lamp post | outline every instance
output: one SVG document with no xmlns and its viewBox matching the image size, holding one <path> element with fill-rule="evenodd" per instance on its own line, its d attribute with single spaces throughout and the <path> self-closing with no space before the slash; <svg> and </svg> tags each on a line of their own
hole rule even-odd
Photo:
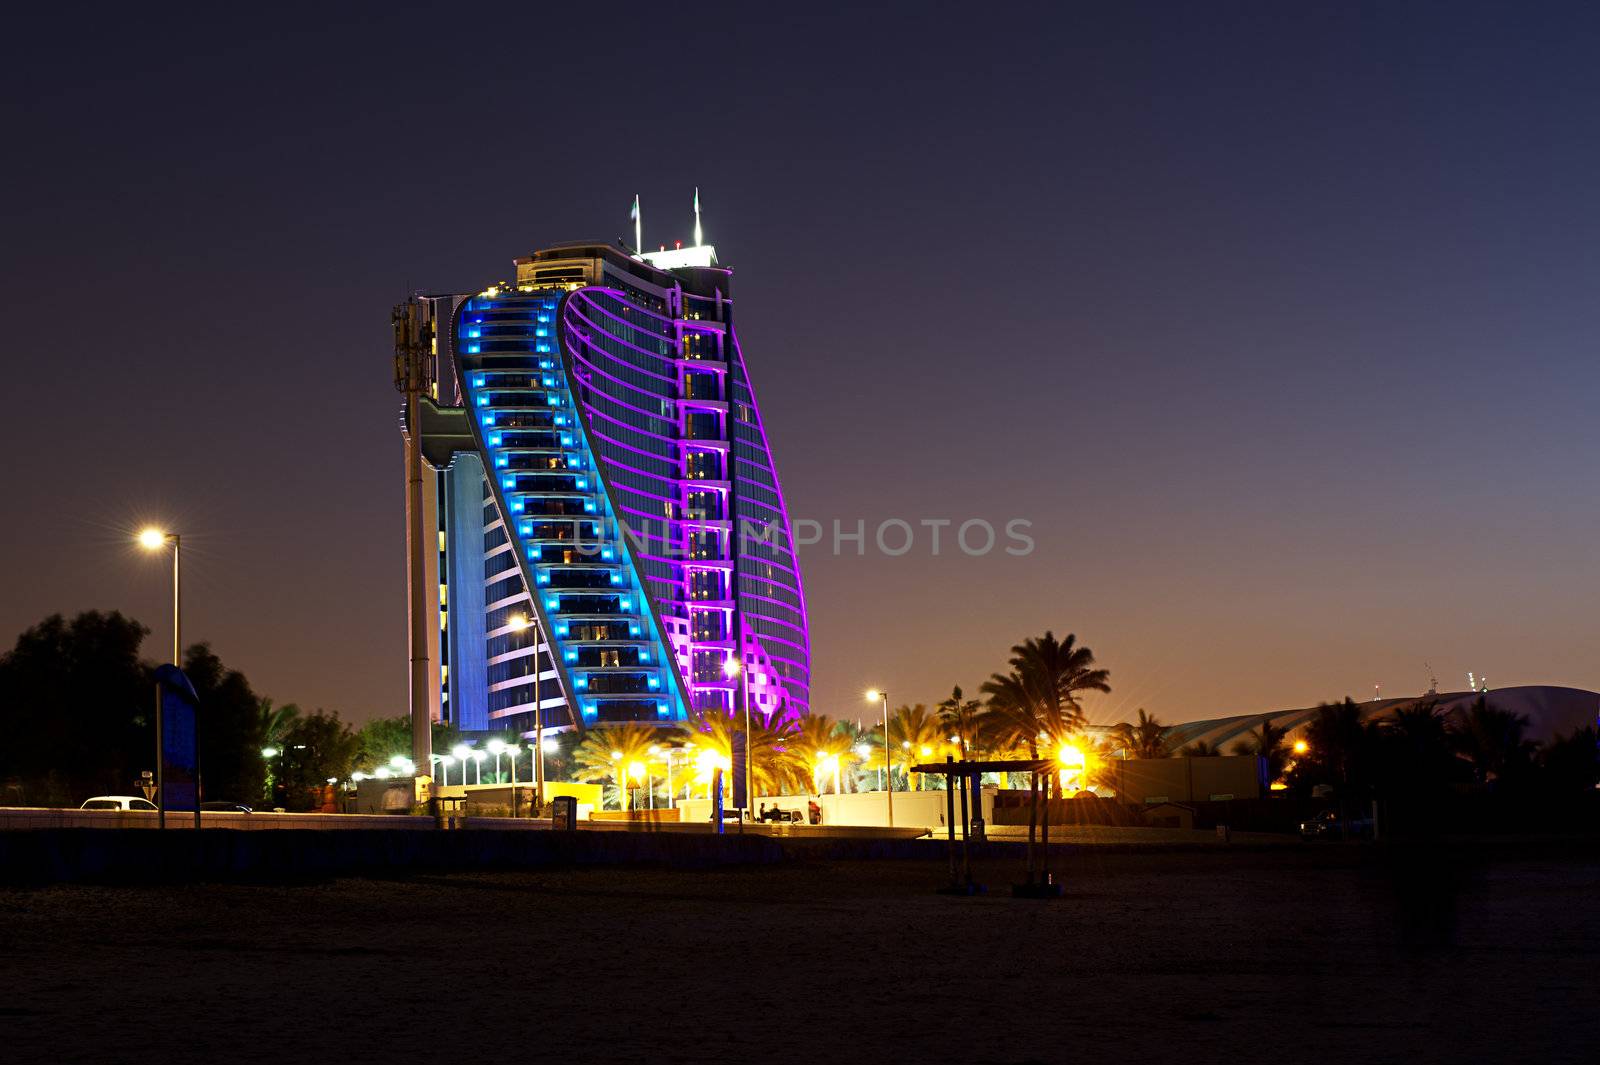
<svg viewBox="0 0 1600 1065">
<path fill-rule="evenodd" d="M 647 774 L 645 764 L 639 761 L 632 761 L 628 767 L 628 777 L 636 783 L 646 778 Z"/>
<path fill-rule="evenodd" d="M 495 783 L 500 783 L 501 773 L 501 757 L 506 748 L 505 743 L 497 737 L 488 741 L 487 746 L 488 753 L 493 755 L 495 759 Z"/>
<path fill-rule="evenodd" d="M 648 750 L 648 753 L 655 758 L 663 758 L 664 754 L 664 749 L 659 745 L 651 745 Z M 651 771 L 649 784 L 650 792 L 650 804 L 653 809 L 654 788 L 653 773 L 653 768 Z M 668 762 L 668 797 L 670 806 L 671 789 L 670 762 Z"/>
<path fill-rule="evenodd" d="M 621 763 L 623 752 L 619 750 L 614 750 L 609 754 L 614 765 L 614 775 L 618 788 L 619 810 L 626 812 L 628 808 L 628 798 L 626 781 L 623 775 L 623 767 Z"/>
<path fill-rule="evenodd" d="M 534 743 L 531 755 L 534 773 L 535 791 L 534 801 L 536 810 L 541 812 L 545 778 L 544 767 L 545 743 L 543 735 L 542 703 L 540 686 L 541 674 L 539 651 L 542 641 L 542 633 L 528 615 L 518 614 L 510 618 L 508 624 L 515 631 L 533 630 L 533 663 Z"/>
<path fill-rule="evenodd" d="M 865 765 L 870 759 L 871 749 L 869 744 L 863 743 L 855 746 L 855 753 L 860 761 Z"/>
<path fill-rule="evenodd" d="M 268 762 L 267 770 L 270 775 L 271 772 L 270 761 L 279 756 L 280 752 L 278 748 L 273 746 L 266 746 L 261 749 L 260 753 L 264 761 Z M 278 782 L 275 778 L 268 799 L 275 805 L 275 801 Z"/>
<path fill-rule="evenodd" d="M 879 702 L 881 706 L 885 765 L 885 778 L 888 827 L 894 826 L 893 809 L 893 786 L 889 727 L 888 702 L 886 690 L 870 689 L 867 693 L 867 701 L 872 702 Z"/>
<path fill-rule="evenodd" d="M 509 757 L 511 770 L 511 783 L 514 788 L 518 785 L 517 772 L 517 760 L 522 751 L 522 746 L 515 744 L 511 744 L 504 748 L 506 753 Z"/>
<path fill-rule="evenodd" d="M 722 669 L 724 676 L 735 682 L 735 688 L 741 705 L 746 751 L 744 771 L 745 801 L 744 811 L 754 802 L 753 789 L 753 747 L 748 695 L 748 691 L 742 676 L 744 671 L 741 662 L 730 655 L 725 659 Z M 742 811 L 740 825 L 743 832 L 744 815 Z"/>
<path fill-rule="evenodd" d="M 464 788 L 466 784 L 466 766 L 472 755 L 472 749 L 465 744 L 457 744 L 451 749 L 451 753 L 457 761 L 461 763 L 461 784 Z"/>
<path fill-rule="evenodd" d="M 173 572 L 173 640 L 172 663 L 176 668 L 182 669 L 181 651 L 180 537 L 175 533 L 169 533 L 154 527 L 147 527 L 138 534 L 138 544 L 147 551 L 157 551 L 170 544 L 172 548 Z M 158 803 L 158 827 L 164 830 L 166 806 L 163 786 L 164 770 L 164 736 L 161 699 L 158 686 L 154 719 L 155 729 L 156 784 Z M 196 810 L 199 806 L 198 792 L 196 798 Z"/>
<path fill-rule="evenodd" d="M 481 750 L 473 750 L 471 756 L 474 763 L 474 783 L 481 786 L 481 768 L 486 756 L 486 752 Z"/>
</svg>

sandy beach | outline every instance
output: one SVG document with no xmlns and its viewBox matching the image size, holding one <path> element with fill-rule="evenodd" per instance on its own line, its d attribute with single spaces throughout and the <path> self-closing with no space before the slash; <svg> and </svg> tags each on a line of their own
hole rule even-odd
<svg viewBox="0 0 1600 1065">
<path fill-rule="evenodd" d="M 1588 857 L 1516 857 L 1427 873 L 1434 905 L 1411 907 L 1405 877 L 1369 853 L 1333 847 L 1252 852 L 1104 853 L 1085 847 L 1065 863 L 1066 896 L 1057 902 L 1013 901 L 1006 889 L 1019 870 L 990 863 L 979 870 L 991 893 L 962 899 L 932 893 L 945 868 L 936 862 L 819 862 L 724 870 L 612 869 L 342 880 L 306 885 L 116 888 L 79 885 L 0 893 L 0 945 L 7 985 L 0 1023 L 14 1060 L 148 1060 L 175 1055 L 225 1061 L 342 1060 L 403 1054 L 438 1060 L 877 1062 L 1309 1061 L 1480 1060 L 1493 1049 L 1527 1061 L 1583 1058 L 1599 996 L 1591 974 L 1600 946 L 1600 862 Z"/>
</svg>

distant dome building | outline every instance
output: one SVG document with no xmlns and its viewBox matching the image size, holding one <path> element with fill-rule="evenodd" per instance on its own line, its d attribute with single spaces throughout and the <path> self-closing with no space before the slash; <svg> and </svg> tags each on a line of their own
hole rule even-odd
<svg viewBox="0 0 1600 1065">
<path fill-rule="evenodd" d="M 1396 711 L 1432 701 L 1442 712 L 1464 711 L 1482 695 L 1491 707 L 1523 715 L 1529 720 L 1528 738 L 1542 742 L 1584 726 L 1595 725 L 1600 717 L 1600 693 L 1581 689 L 1551 686 L 1518 686 L 1479 692 L 1432 693 L 1414 697 L 1374 700 L 1358 703 L 1364 722 L 1392 717 Z M 1316 717 L 1317 707 L 1311 707 L 1187 722 L 1175 725 L 1165 734 L 1170 749 L 1174 751 L 1200 741 L 1225 750 L 1266 721 L 1285 731 L 1291 744 Z"/>
</svg>

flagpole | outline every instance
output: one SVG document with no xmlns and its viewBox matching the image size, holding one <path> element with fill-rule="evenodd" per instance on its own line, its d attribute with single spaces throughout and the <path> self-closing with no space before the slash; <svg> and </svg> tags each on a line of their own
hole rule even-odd
<svg viewBox="0 0 1600 1065">
<path fill-rule="evenodd" d="M 636 253 L 642 255 L 643 253 L 642 238 L 642 212 L 640 206 L 639 196 L 636 194 L 633 213 L 634 217 L 636 242 L 635 243 Z"/>
<path fill-rule="evenodd" d="M 694 201 L 693 201 L 695 221 L 694 226 L 694 246 L 698 247 L 703 245 L 703 240 L 701 223 L 700 206 L 698 191 L 698 186 L 694 191 Z"/>
</svg>

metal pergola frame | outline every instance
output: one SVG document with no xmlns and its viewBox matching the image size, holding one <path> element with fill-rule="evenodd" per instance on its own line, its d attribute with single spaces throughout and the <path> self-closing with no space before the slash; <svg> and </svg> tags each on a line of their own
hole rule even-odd
<svg viewBox="0 0 1600 1065">
<path fill-rule="evenodd" d="M 985 889 L 973 881 L 971 869 L 973 822 L 981 819 L 981 792 L 978 781 L 982 773 L 1028 773 L 1030 781 L 1030 811 L 1025 883 L 1012 886 L 1014 897 L 1039 898 L 1056 898 L 1061 896 L 1061 885 L 1053 881 L 1050 870 L 1049 825 L 1049 803 L 1043 803 L 1041 834 L 1041 784 L 1045 774 L 1055 771 L 1056 763 L 1049 759 L 958 761 L 951 755 L 942 763 L 927 763 L 910 767 L 912 772 L 945 776 L 947 792 L 947 830 L 949 843 L 950 883 L 940 892 L 967 895 L 980 893 Z M 959 789 L 963 832 L 959 868 L 955 835 L 956 816 L 955 805 Z"/>
</svg>

